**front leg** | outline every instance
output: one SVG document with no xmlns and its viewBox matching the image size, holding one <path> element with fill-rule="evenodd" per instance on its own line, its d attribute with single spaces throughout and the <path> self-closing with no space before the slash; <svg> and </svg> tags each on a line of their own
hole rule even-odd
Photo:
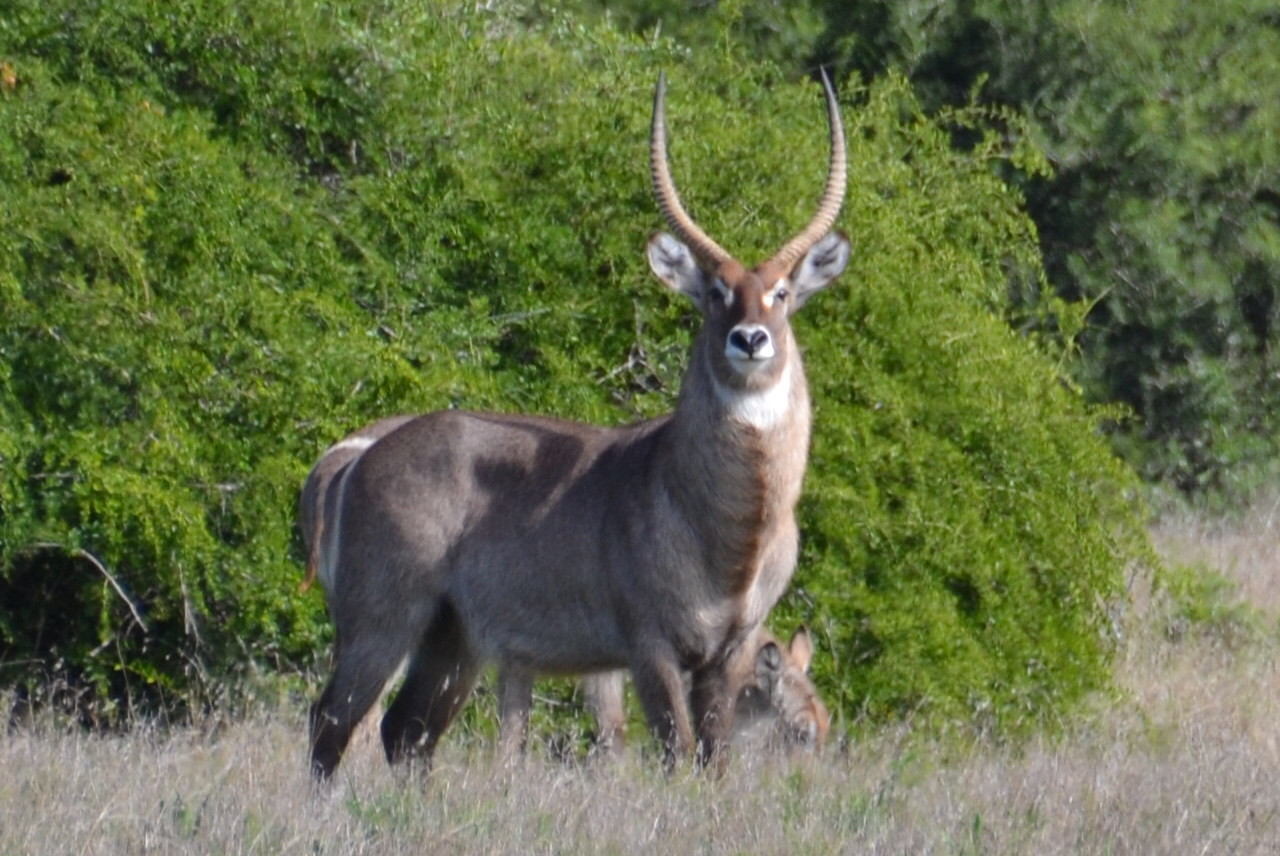
<svg viewBox="0 0 1280 856">
<path fill-rule="evenodd" d="M 696 758 L 699 766 L 705 768 L 710 767 L 716 774 L 723 774 L 727 766 L 729 742 L 732 733 L 736 697 L 741 681 L 735 680 L 732 670 L 728 668 L 726 663 L 721 662 L 695 671 L 692 676 L 691 704 L 698 737 Z"/>
<path fill-rule="evenodd" d="M 662 743 L 664 750 L 664 766 L 668 772 L 673 770 L 678 760 L 688 756 L 693 744 L 693 734 L 689 718 L 688 706 L 679 665 L 673 656 L 637 660 L 632 667 L 633 680 L 650 728 Z"/>
</svg>

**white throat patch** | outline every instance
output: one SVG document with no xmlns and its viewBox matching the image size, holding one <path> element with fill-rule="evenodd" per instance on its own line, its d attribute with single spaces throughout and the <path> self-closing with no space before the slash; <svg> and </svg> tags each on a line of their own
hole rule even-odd
<svg viewBox="0 0 1280 856">
<path fill-rule="evenodd" d="M 792 367 L 789 361 L 777 382 L 765 390 L 757 391 L 740 391 L 727 388 L 718 382 L 714 382 L 717 395 L 732 419 L 761 430 L 770 428 L 781 422 L 789 412 L 792 381 Z"/>
</svg>

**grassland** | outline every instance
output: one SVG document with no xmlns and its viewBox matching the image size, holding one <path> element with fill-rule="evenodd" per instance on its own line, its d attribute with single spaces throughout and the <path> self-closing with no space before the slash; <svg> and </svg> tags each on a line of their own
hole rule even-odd
<svg viewBox="0 0 1280 856">
<path fill-rule="evenodd" d="M 1256 854 L 1280 852 L 1280 676 L 1276 628 L 1280 599 L 1280 509 L 1265 503 L 1239 519 L 1212 522 L 1190 514 L 1168 516 L 1154 531 L 1158 546 L 1175 564 L 1196 569 L 1179 591 L 1156 590 L 1135 578 L 1134 606 L 1118 667 L 1122 697 L 1102 701 L 1055 737 L 1010 747 L 989 742 L 962 750 L 924 744 L 904 729 L 847 742 L 809 764 L 740 759 L 722 782 L 683 772 L 666 781 L 649 758 L 637 755 L 616 763 L 558 761 L 541 745 L 516 769 L 502 769 L 490 759 L 486 740 L 452 733 L 429 784 L 397 781 L 368 737 L 354 748 L 332 791 L 318 794 L 305 778 L 303 710 L 291 708 L 176 730 L 142 728 L 124 736 L 91 736 L 43 718 L 0 739 L 0 853 L 151 853 L 628 853 Z"/>
</svg>

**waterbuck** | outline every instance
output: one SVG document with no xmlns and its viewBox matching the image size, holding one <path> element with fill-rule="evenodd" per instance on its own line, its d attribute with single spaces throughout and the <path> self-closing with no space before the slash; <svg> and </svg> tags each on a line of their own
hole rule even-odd
<svg viewBox="0 0 1280 856">
<path fill-rule="evenodd" d="M 829 715 L 807 674 L 812 655 L 812 642 L 806 628 L 800 627 L 785 646 L 764 627 L 740 651 L 740 661 L 749 671 L 740 687 L 735 704 L 734 736 L 770 748 L 817 750 L 822 747 L 829 727 Z M 335 569 L 322 561 L 321 543 L 326 524 L 324 508 L 330 485 L 359 457 L 378 440 L 412 419 L 411 415 L 385 418 L 351 433 L 327 449 L 308 474 L 300 494 L 299 511 L 300 528 L 308 557 L 304 590 L 316 579 L 320 568 Z M 616 755 L 622 750 L 625 717 L 623 695 L 624 670 L 588 675 L 582 681 L 585 696 L 596 723 L 597 746 Z M 320 578 L 324 589 L 332 588 L 332 579 Z"/>
<path fill-rule="evenodd" d="M 663 77 L 656 88 L 650 146 L 652 175 L 659 208 L 676 234 L 650 237 L 647 258 L 659 280 L 692 300 L 703 316 L 673 413 L 626 427 L 607 428 L 536 416 L 440 411 L 413 418 L 371 446 L 340 474 L 326 496 L 319 570 L 337 635 L 334 673 L 310 714 L 312 771 L 325 779 L 335 770 L 352 733 L 406 658 L 406 678 L 380 725 L 384 749 L 392 764 L 415 754 L 429 763 L 434 747 L 467 697 L 482 664 L 496 662 L 503 751 L 523 745 L 534 676 L 629 669 L 649 725 L 662 741 L 668 767 L 695 747 L 699 763 L 720 758 L 732 725 L 738 654 L 785 588 L 795 568 L 798 533 L 794 513 L 808 457 L 810 399 L 789 316 L 845 269 L 850 247 L 844 235 L 829 232 L 842 203 L 846 181 L 845 143 L 836 96 L 824 74 L 831 149 L 826 186 L 814 218 L 772 257 L 749 271 L 696 226 L 678 199 L 666 159 Z"/>
<path fill-rule="evenodd" d="M 808 629 L 800 626 L 785 646 L 766 629 L 761 628 L 754 640 L 743 647 L 743 661 L 751 664 L 753 670 L 739 689 L 735 704 L 733 736 L 735 745 L 740 742 L 769 751 L 818 751 L 824 746 L 830 723 L 830 715 L 807 674 L 813 651 Z M 617 671 L 587 676 L 582 681 L 589 708 L 596 720 L 596 745 L 615 755 L 622 750 L 625 719 L 623 695 L 624 672 Z"/>
</svg>

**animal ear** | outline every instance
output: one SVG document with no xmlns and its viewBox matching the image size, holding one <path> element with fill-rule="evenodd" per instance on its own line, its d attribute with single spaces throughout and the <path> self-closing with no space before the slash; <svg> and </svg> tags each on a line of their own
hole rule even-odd
<svg viewBox="0 0 1280 856">
<path fill-rule="evenodd" d="M 813 644 L 809 631 L 805 625 L 800 625 L 793 635 L 788 645 L 790 655 L 796 666 L 803 672 L 807 673 L 811 662 L 813 651 Z"/>
<path fill-rule="evenodd" d="M 665 233 L 654 233 L 649 240 L 647 248 L 647 255 L 650 266 L 656 276 L 666 285 L 698 302 L 705 291 L 707 275 L 697 264 L 692 254 L 684 244 L 675 238 Z"/>
<path fill-rule="evenodd" d="M 810 296 L 825 288 L 832 281 L 844 271 L 850 256 L 850 245 L 846 236 L 839 232 L 830 232 L 815 244 L 793 269 L 791 277 L 796 309 L 800 309 Z"/>
<path fill-rule="evenodd" d="M 776 685 L 781 678 L 783 667 L 783 656 L 778 644 L 770 640 L 757 651 L 755 666 L 756 683 L 767 695 L 771 696 Z"/>
</svg>

